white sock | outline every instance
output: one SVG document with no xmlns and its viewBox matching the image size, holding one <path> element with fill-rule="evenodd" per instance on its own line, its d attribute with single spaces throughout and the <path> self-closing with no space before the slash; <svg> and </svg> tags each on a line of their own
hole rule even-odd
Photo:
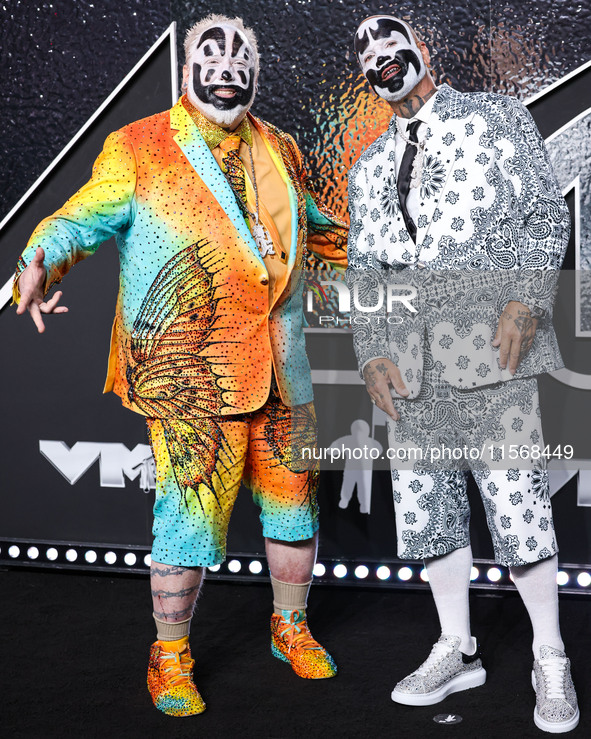
<svg viewBox="0 0 591 739">
<path fill-rule="evenodd" d="M 511 567 L 510 571 L 517 589 L 529 614 L 533 630 L 533 651 L 535 660 L 539 658 L 539 649 L 543 644 L 564 651 L 564 645 L 560 633 L 558 607 L 558 589 L 556 581 L 557 567 L 557 555 L 554 556 L 528 565 Z"/>
<path fill-rule="evenodd" d="M 442 634 L 460 637 L 460 650 L 467 655 L 474 654 L 477 646 L 476 640 L 471 636 L 469 606 L 469 587 L 472 562 L 472 551 L 469 545 L 442 556 L 426 559 L 425 564 L 429 580 L 440 622 Z"/>
</svg>

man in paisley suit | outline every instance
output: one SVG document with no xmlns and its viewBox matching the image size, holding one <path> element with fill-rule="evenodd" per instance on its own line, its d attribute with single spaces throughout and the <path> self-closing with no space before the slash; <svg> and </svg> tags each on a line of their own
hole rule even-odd
<svg viewBox="0 0 591 739">
<path fill-rule="evenodd" d="M 393 701 L 421 706 L 436 703 L 452 692 L 482 685 L 487 677 L 470 627 L 468 593 L 472 563 L 466 481 L 470 469 L 480 489 L 497 561 L 507 566 L 532 620 L 536 706 L 533 719 L 542 730 L 566 732 L 578 724 L 579 712 L 559 627 L 556 577 L 557 557 L 535 375 L 562 366 L 551 318 L 556 282 L 568 240 L 571 219 L 550 167 L 542 140 L 527 110 L 517 100 L 490 93 L 463 94 L 445 85 L 436 87 L 429 71 L 429 50 L 407 23 L 391 16 L 373 16 L 362 23 L 355 34 L 355 48 L 361 68 L 375 92 L 389 102 L 394 114 L 388 129 L 363 153 L 349 174 L 350 233 L 348 282 L 354 293 L 352 320 L 356 353 L 372 401 L 389 415 L 389 444 L 398 450 L 392 474 L 400 558 L 423 558 L 443 631 L 426 662 L 394 687 Z M 396 314 L 388 309 L 392 295 L 407 294 L 407 307 Z M 515 458 L 512 449 L 526 450 Z"/>
<path fill-rule="evenodd" d="M 315 444 L 315 422 L 310 371 L 303 338 L 302 273 L 307 247 L 337 266 L 346 264 L 346 227 L 315 200 L 297 147 L 291 136 L 249 114 L 257 86 L 259 60 L 255 35 L 237 18 L 209 15 L 186 33 L 183 95 L 172 109 L 131 124 L 110 135 L 94 165 L 92 177 L 61 209 L 38 225 L 19 262 L 14 285 L 19 314 L 28 310 L 41 333 L 44 314 L 65 312 L 59 303 L 61 293 L 46 301 L 44 295 L 77 262 L 93 254 L 100 244 L 115 235 L 120 257 L 120 282 L 105 391 L 114 390 L 127 408 L 146 416 L 157 472 L 151 581 L 157 639 L 150 651 L 148 684 L 155 706 L 169 715 L 184 716 L 202 712 L 206 707 L 193 681 L 188 630 L 205 568 L 225 561 L 227 526 L 241 481 L 250 486 L 261 515 L 273 590 L 274 612 L 271 619 L 271 652 L 304 678 L 327 678 L 337 674 L 333 659 L 310 634 L 304 612 L 317 549 L 317 469 L 302 462 L 300 448 Z"/>
</svg>

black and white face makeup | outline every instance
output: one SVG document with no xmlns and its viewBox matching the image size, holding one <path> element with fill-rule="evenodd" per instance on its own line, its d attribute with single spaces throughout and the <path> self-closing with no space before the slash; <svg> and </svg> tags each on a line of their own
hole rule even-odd
<svg viewBox="0 0 591 739">
<path fill-rule="evenodd" d="M 379 96 L 390 102 L 398 102 L 407 96 L 426 75 L 426 67 L 422 55 L 408 25 L 403 21 L 387 16 L 378 16 L 366 20 L 359 27 L 355 36 L 354 45 L 363 73 L 372 87 Z"/>
<path fill-rule="evenodd" d="M 188 99 L 211 121 L 225 128 L 232 128 L 240 122 L 252 104 L 255 95 L 256 81 L 256 64 L 255 53 L 245 36 L 234 26 L 224 24 L 211 27 L 203 32 L 188 59 L 185 69 Z"/>
</svg>

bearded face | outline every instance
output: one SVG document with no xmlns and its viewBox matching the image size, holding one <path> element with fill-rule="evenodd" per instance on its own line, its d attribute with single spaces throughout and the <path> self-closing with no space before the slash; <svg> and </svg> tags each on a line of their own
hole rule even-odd
<svg viewBox="0 0 591 739">
<path fill-rule="evenodd" d="M 254 100 L 256 86 L 257 68 L 255 52 L 242 32 L 233 26 L 224 24 L 213 26 L 202 33 L 188 59 L 184 72 L 189 100 L 206 118 L 220 126 L 232 129 L 242 120 Z"/>
<path fill-rule="evenodd" d="M 356 32 L 354 45 L 363 73 L 372 87 L 379 96 L 390 102 L 397 102 L 403 99 L 416 87 L 426 74 L 426 65 L 409 26 L 402 21 L 388 16 L 377 16 L 364 21 Z"/>
</svg>

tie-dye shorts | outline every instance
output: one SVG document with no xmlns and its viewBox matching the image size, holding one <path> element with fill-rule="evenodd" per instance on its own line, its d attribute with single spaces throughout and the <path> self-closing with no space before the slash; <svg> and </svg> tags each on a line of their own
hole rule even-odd
<svg viewBox="0 0 591 739">
<path fill-rule="evenodd" d="M 310 460 L 310 454 L 302 451 L 316 445 L 316 419 L 313 403 L 291 408 L 284 405 L 276 393 L 272 392 L 266 404 L 255 412 L 227 417 L 220 416 L 186 420 L 147 418 L 148 431 L 156 465 L 156 495 L 154 512 L 152 560 L 169 565 L 194 566 L 210 566 L 224 561 L 226 554 L 226 537 L 231 514 L 241 482 L 251 489 L 255 503 L 261 508 L 260 518 L 265 537 L 287 541 L 299 541 L 311 538 L 318 528 L 317 488 L 318 484 L 318 463 Z"/>
</svg>

